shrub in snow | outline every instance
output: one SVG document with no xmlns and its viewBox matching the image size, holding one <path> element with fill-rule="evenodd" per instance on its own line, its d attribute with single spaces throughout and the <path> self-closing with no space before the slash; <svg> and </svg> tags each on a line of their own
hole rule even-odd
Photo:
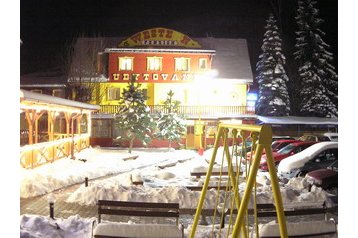
<svg viewBox="0 0 358 238">
<path fill-rule="evenodd" d="M 140 89 L 140 84 L 135 83 L 135 76 L 133 76 L 129 82 L 127 88 L 123 90 L 122 96 L 122 100 L 119 102 L 122 106 L 120 110 L 116 115 L 115 121 L 116 125 L 121 131 L 121 136 L 117 138 L 125 141 L 129 141 L 129 145 L 128 152 L 131 153 L 134 141 L 136 139 L 141 141 L 145 145 L 151 141 L 151 135 L 153 131 L 155 124 L 152 117 L 151 118 L 149 107 L 145 105 L 145 100 L 147 100 L 147 97 L 144 93 L 143 89 Z"/>
<path fill-rule="evenodd" d="M 178 113 L 178 109 L 180 105 L 180 101 L 176 100 L 173 100 L 174 93 L 171 89 L 167 94 L 167 98 L 163 106 L 163 110 L 158 113 L 157 118 L 158 116 L 156 127 L 157 125 L 157 132 L 153 135 L 160 139 L 169 140 L 169 148 L 171 148 L 171 142 L 180 142 L 181 137 L 185 134 L 186 128 L 184 120 Z"/>
</svg>

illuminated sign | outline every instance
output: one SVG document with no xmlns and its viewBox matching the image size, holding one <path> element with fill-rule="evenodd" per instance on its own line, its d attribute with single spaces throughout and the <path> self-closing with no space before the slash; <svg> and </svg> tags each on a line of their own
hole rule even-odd
<svg viewBox="0 0 358 238">
<path fill-rule="evenodd" d="M 256 101 L 258 98 L 257 93 L 247 93 L 247 101 Z"/>
<path fill-rule="evenodd" d="M 195 78 L 202 77 L 201 74 L 193 74 L 185 73 L 181 74 L 177 73 L 172 74 L 162 73 L 155 73 L 149 74 L 151 73 L 134 74 L 136 73 L 130 74 L 125 74 L 113 73 L 111 76 L 111 81 L 128 83 L 129 79 L 133 76 L 135 77 L 137 82 L 147 83 L 150 82 L 164 82 L 168 83 L 173 82 L 186 82 L 194 80 Z"/>
<path fill-rule="evenodd" d="M 145 30 L 135 34 L 121 42 L 118 47 L 126 47 L 147 46 L 171 46 L 189 48 L 201 48 L 201 45 L 186 35 L 176 31 L 170 29 L 162 28 L 154 28 Z"/>
</svg>

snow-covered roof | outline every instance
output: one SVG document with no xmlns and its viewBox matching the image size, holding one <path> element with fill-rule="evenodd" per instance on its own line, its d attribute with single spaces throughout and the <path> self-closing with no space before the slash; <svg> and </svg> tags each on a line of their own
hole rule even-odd
<svg viewBox="0 0 358 238">
<path fill-rule="evenodd" d="M 277 117 L 273 117 L 257 116 L 257 119 L 263 123 L 259 123 L 261 124 L 302 124 L 321 125 L 325 125 L 329 124 L 334 125 L 338 125 L 338 118 L 330 118 L 310 117 L 301 117 L 293 116 Z"/>
<path fill-rule="evenodd" d="M 33 102 L 49 104 L 56 105 L 65 106 L 83 109 L 91 110 L 95 111 L 100 109 L 100 106 L 75 101 L 66 99 L 38 93 L 32 92 L 25 90 L 20 89 L 20 101 L 22 102 L 26 101 L 29 102 Z"/>
<path fill-rule="evenodd" d="M 302 167 L 305 163 L 313 158 L 319 154 L 323 151 L 329 149 L 338 148 L 338 142 L 319 142 L 298 153 L 288 157 L 280 162 L 279 166 L 278 167 L 278 173 L 288 173 L 293 169 Z"/>
<path fill-rule="evenodd" d="M 202 44 L 203 48 L 214 49 L 216 52 L 212 62 L 212 69 L 216 69 L 218 73 L 217 79 L 222 79 L 239 80 L 243 83 L 252 83 L 253 81 L 252 71 L 249 56 L 248 50 L 247 43 L 245 39 L 236 39 L 220 38 L 209 37 L 205 38 L 192 38 L 194 39 Z"/>
<path fill-rule="evenodd" d="M 242 83 L 253 83 L 253 78 L 246 39 L 234 39 L 222 38 L 206 37 L 204 38 L 191 38 L 201 44 L 202 48 L 197 50 L 201 52 L 207 51 L 210 52 L 215 51 L 215 55 L 213 57 L 212 68 L 218 71 L 217 79 L 226 79 L 238 81 Z M 83 45 L 93 44 L 97 41 L 103 45 L 103 51 L 115 51 L 115 49 L 119 49 L 118 44 L 126 38 L 122 37 L 103 37 L 101 38 L 82 38 L 78 39 L 76 47 L 81 48 L 80 46 Z M 186 49 L 190 51 L 195 51 L 195 49 Z"/>
</svg>

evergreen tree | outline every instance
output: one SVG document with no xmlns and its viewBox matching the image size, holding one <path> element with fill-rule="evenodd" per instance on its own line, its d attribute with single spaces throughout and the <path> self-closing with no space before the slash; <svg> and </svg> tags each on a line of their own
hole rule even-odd
<svg viewBox="0 0 358 238">
<path fill-rule="evenodd" d="M 128 84 L 127 88 L 123 90 L 121 103 L 122 107 L 116 116 L 116 125 L 121 129 L 122 133 L 121 139 L 129 141 L 129 145 L 128 152 L 131 153 L 133 145 L 134 139 L 141 140 L 144 145 L 151 141 L 151 137 L 150 136 L 154 128 L 155 124 L 151 116 L 149 107 L 145 105 L 145 101 L 147 98 L 144 93 L 144 91 L 140 88 L 140 84 L 135 83 L 135 77 L 132 77 Z"/>
<path fill-rule="evenodd" d="M 265 27 L 266 31 L 264 34 L 263 44 L 261 48 L 263 52 L 259 57 L 259 60 L 256 66 L 257 75 L 256 79 L 259 85 L 259 91 L 258 100 L 256 106 L 256 114 L 264 116 L 285 116 L 289 115 L 290 109 L 290 104 L 288 92 L 286 83 L 289 81 L 284 68 L 285 62 L 285 57 L 281 50 L 282 43 L 276 22 L 272 14 L 270 14 Z"/>
<path fill-rule="evenodd" d="M 180 105 L 180 101 L 173 99 L 174 91 L 170 90 L 167 95 L 167 99 L 164 103 L 164 110 L 159 112 L 158 114 L 157 127 L 158 131 L 155 135 L 157 138 L 164 139 L 169 141 L 169 148 L 171 148 L 171 142 L 175 141 L 179 142 L 182 136 L 186 132 L 186 127 L 183 119 L 178 113 L 178 109 Z"/>
<path fill-rule="evenodd" d="M 300 92 L 301 103 L 300 106 L 300 113 L 305 116 L 330 117 L 337 117 L 338 113 L 337 107 L 338 95 L 337 97 L 338 83 L 338 78 L 334 67 L 331 63 L 333 59 L 332 54 L 326 50 L 330 47 L 322 38 L 325 34 L 319 28 L 323 20 L 318 17 L 319 12 L 315 7 L 316 1 L 308 0 L 300 0 L 298 3 L 298 7 L 296 19 L 298 26 L 297 36 L 295 45 L 296 51 L 294 54 L 295 58 L 298 62 L 298 67 L 299 79 L 301 83 Z"/>
</svg>

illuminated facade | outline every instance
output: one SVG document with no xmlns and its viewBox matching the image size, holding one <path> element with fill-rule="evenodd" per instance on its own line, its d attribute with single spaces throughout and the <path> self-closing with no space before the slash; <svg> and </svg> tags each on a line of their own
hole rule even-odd
<svg viewBox="0 0 358 238">
<path fill-rule="evenodd" d="M 127 38 L 83 38 L 78 41 L 76 47 L 80 49 L 84 45 L 94 45 L 96 40 L 104 48 L 97 56 L 97 67 L 99 72 L 106 80 L 98 82 L 92 96 L 92 103 L 102 106 L 99 113 L 94 119 L 93 144 L 109 145 L 116 134 L 116 130 L 112 126 L 111 115 L 117 112 L 122 93 L 130 78 L 134 76 L 136 80 L 146 92 L 148 97 L 147 104 L 153 112 L 159 109 L 165 100 L 170 89 L 174 92 L 174 99 L 182 102 L 179 110 L 187 119 L 187 134 L 183 140 L 187 148 L 200 147 L 200 143 L 205 145 L 213 142 L 216 127 L 220 121 L 233 120 L 239 120 L 243 123 L 251 123 L 254 118 L 254 107 L 247 106 L 247 95 L 249 88 L 253 81 L 246 40 L 242 39 L 202 38 L 192 38 L 174 30 L 163 28 L 151 28 L 137 33 Z M 104 127 L 109 127 L 108 131 L 104 132 Z"/>
</svg>

